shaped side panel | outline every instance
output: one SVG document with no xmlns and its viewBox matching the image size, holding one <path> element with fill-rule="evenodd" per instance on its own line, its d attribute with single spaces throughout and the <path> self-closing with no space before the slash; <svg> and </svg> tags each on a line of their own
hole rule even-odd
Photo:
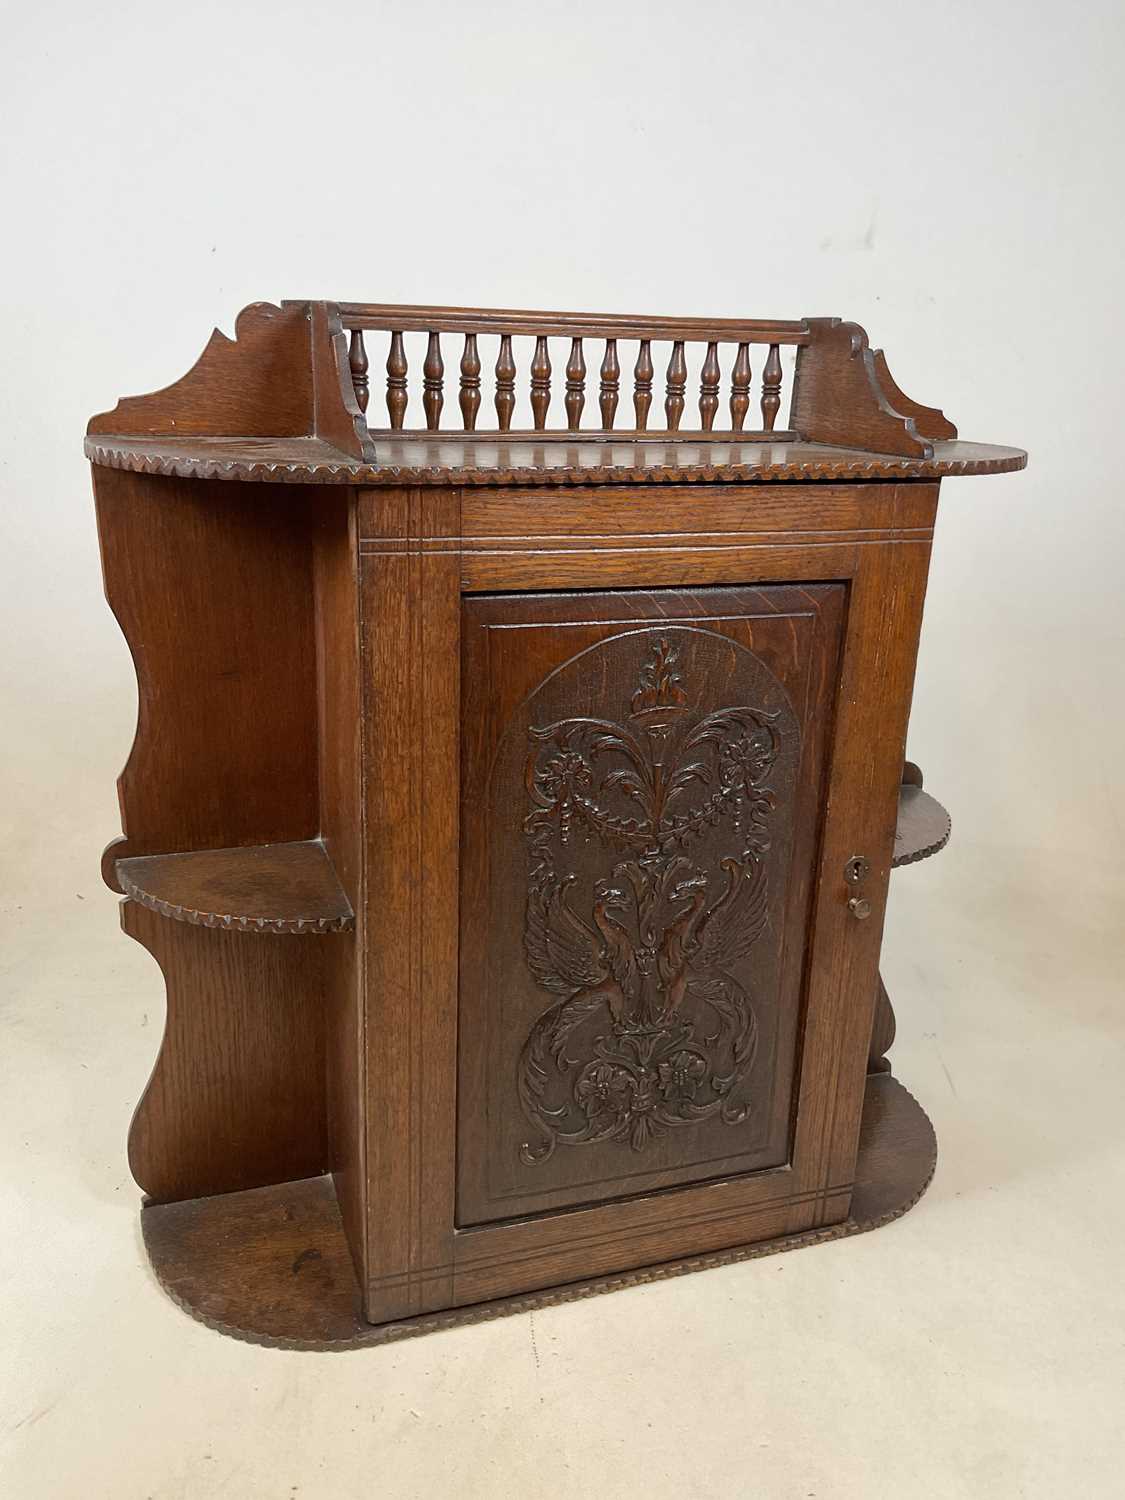
<svg viewBox="0 0 1125 1500">
<path fill-rule="evenodd" d="M 278 486 L 241 486 L 93 469 L 106 594 L 133 654 L 140 698 L 135 741 L 118 783 L 124 841 L 112 846 L 105 877 L 118 890 L 111 863 L 118 857 L 303 840 L 319 833 L 313 572 L 308 517 L 317 493 Z"/>
<path fill-rule="evenodd" d="M 291 304 L 282 308 L 264 302 L 247 306 L 237 317 L 234 340 L 215 329 L 195 365 L 182 378 L 156 393 L 122 398 L 113 410 L 94 416 L 88 426 L 88 433 L 267 436 L 303 436 L 313 431 L 313 382 L 310 358 L 310 312 L 308 304 Z"/>
<path fill-rule="evenodd" d="M 814 341 L 798 351 L 790 419 L 792 427 L 809 441 L 923 458 L 933 457 L 933 446 L 923 435 L 931 430 L 926 418 L 939 418 L 941 414 L 909 403 L 909 410 L 899 410 L 892 402 L 893 382 L 889 391 L 882 386 L 875 355 L 870 349 L 866 332 L 857 325 L 835 319 L 809 318 Z"/>
</svg>

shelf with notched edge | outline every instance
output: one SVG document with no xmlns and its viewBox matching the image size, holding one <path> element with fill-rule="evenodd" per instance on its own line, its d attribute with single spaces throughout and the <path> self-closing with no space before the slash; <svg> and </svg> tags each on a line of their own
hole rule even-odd
<svg viewBox="0 0 1125 1500">
<path fill-rule="evenodd" d="M 353 930 L 355 917 L 328 852 L 320 839 L 241 847 L 132 857 L 116 860 L 117 877 L 124 895 L 173 920 L 200 926 L 252 933 L 317 934 Z"/>
<path fill-rule="evenodd" d="M 354 929 L 354 915 L 327 850 L 319 839 L 242 847 L 130 857 L 116 861 L 117 878 L 125 895 L 170 919 L 198 926 L 253 933 L 320 934 Z M 948 812 L 918 784 L 905 781 L 901 789 L 892 868 L 914 863 L 940 851 L 949 839 L 951 822 Z"/>
<path fill-rule="evenodd" d="M 892 862 L 892 869 L 918 862 L 940 852 L 949 841 L 951 830 L 951 816 L 938 801 L 923 789 L 922 773 L 916 765 L 907 761 L 904 768 L 903 783 L 900 789 L 898 814 Z"/>
</svg>

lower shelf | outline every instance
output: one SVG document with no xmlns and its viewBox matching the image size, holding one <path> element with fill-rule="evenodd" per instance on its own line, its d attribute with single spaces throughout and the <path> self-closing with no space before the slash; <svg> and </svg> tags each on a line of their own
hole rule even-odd
<svg viewBox="0 0 1125 1500">
<path fill-rule="evenodd" d="M 933 1174 L 937 1144 L 928 1117 L 909 1093 L 888 1073 L 868 1077 L 850 1218 L 839 1225 L 563 1287 L 373 1327 L 361 1317 L 357 1285 L 330 1178 L 325 1176 L 213 1197 L 146 1207 L 141 1218 L 144 1241 L 157 1279 L 177 1304 L 208 1326 L 238 1338 L 277 1347 L 311 1350 L 354 1348 L 585 1297 L 597 1293 L 837 1239 L 876 1228 L 902 1215 L 922 1196 Z"/>
</svg>

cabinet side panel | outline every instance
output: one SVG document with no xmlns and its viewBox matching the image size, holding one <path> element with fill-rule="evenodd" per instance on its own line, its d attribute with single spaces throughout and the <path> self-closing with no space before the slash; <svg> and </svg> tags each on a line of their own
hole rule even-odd
<svg viewBox="0 0 1125 1500">
<path fill-rule="evenodd" d="M 361 575 L 366 956 L 365 961 L 366 1133 L 368 1200 L 367 1316 L 375 1322 L 449 1305 L 452 1298 L 452 1214 L 454 1193 L 458 923 L 459 555 L 453 542 L 442 552 L 423 552 L 420 536 L 459 534 L 459 491 L 436 489 L 361 494 L 366 538 Z"/>
<path fill-rule="evenodd" d="M 357 575 L 352 491 L 322 494 L 313 517 L 313 561 L 316 619 L 320 826 L 324 842 L 356 917 L 356 932 L 343 934 L 325 947 L 326 1101 L 330 1159 L 337 1196 L 349 1246 L 361 1279 L 366 1261 L 365 1172 L 362 1101 L 364 1073 L 361 986 L 363 943 L 361 794 L 360 789 L 360 704 Z"/>
<path fill-rule="evenodd" d="M 118 784 L 125 841 L 114 846 L 113 857 L 298 840 L 318 833 L 315 680 L 311 555 L 307 522 L 311 497 L 299 487 L 184 480 L 94 468 L 94 480 L 106 593 L 134 657 L 140 691 L 136 737 Z"/>
</svg>

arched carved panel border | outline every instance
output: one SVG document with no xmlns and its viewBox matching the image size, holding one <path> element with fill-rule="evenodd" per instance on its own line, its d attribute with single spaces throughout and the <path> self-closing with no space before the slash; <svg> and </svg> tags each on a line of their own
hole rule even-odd
<svg viewBox="0 0 1125 1500">
<path fill-rule="evenodd" d="M 459 1115 L 464 1149 L 459 1222 L 474 1223 L 785 1163 L 789 1148 L 811 880 L 844 589 L 835 585 L 568 596 L 496 596 L 467 603 L 462 922 L 462 1006 Z"/>
</svg>

